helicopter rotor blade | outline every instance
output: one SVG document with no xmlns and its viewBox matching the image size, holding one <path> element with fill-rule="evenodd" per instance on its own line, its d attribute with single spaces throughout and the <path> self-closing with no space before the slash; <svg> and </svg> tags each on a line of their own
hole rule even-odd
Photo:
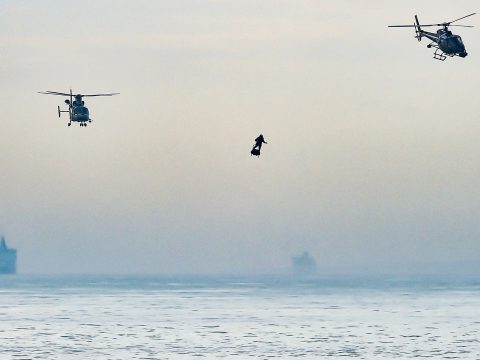
<svg viewBox="0 0 480 360">
<path fill-rule="evenodd" d="M 89 97 L 106 96 L 111 96 L 121 94 L 119 93 L 106 93 L 104 94 L 79 94 L 80 96 L 85 97 Z"/>
<path fill-rule="evenodd" d="M 72 98 L 73 97 L 79 95 L 77 96 L 86 97 L 107 96 L 111 96 L 121 94 L 119 93 L 114 93 L 94 94 L 78 94 L 74 95 L 72 92 L 72 90 L 70 90 L 70 93 L 66 93 L 51 91 L 38 92 L 38 93 L 43 94 L 51 95 L 68 96 Z"/>
<path fill-rule="evenodd" d="M 111 96 L 120 94 L 121 93 L 116 93 L 96 94 L 84 94 L 86 95 L 80 94 L 76 94 L 74 95 L 70 89 L 70 93 L 63 93 L 56 91 L 52 91 L 46 90 L 48 91 L 38 91 L 39 94 L 52 95 L 65 96 L 69 96 L 70 98 L 70 102 L 72 102 L 74 97 L 78 96 L 83 97 L 105 96 Z"/>
<path fill-rule="evenodd" d="M 474 13 L 467 15 L 452 21 L 448 22 L 439 23 L 433 24 L 419 24 L 419 26 L 423 27 L 442 26 L 449 26 L 454 22 L 474 15 L 477 13 Z M 415 27 L 415 25 L 391 25 L 387 27 Z M 472 27 L 474 26 L 461 25 L 463 27 Z M 459 25 L 451 25 L 452 26 L 461 26 Z"/>
<path fill-rule="evenodd" d="M 429 24 L 423 25 L 425 24 L 420 24 L 416 25 L 416 24 L 414 25 L 390 25 L 387 27 L 393 27 L 391 28 L 398 27 L 418 27 L 416 26 L 424 27 L 441 26 L 445 25 L 443 24 Z"/>
<path fill-rule="evenodd" d="M 456 24 L 452 25 L 449 25 L 449 23 L 443 23 L 439 24 L 425 24 L 427 25 L 420 24 L 420 27 L 431 27 L 436 26 L 434 27 L 446 26 L 450 26 L 469 27 L 473 27 L 475 26 L 465 25 Z M 387 27 L 391 27 L 393 28 L 397 27 L 414 27 L 417 25 L 391 25 Z"/>
<path fill-rule="evenodd" d="M 457 21 L 465 18 L 468 17 L 475 15 L 477 13 L 472 13 L 468 15 L 467 15 L 452 21 L 448 22 L 448 24 L 450 24 Z"/>
<path fill-rule="evenodd" d="M 420 26 L 450 26 L 452 23 L 465 18 L 468 17 L 475 15 L 477 13 L 471 13 L 471 14 L 464 16 L 455 20 L 449 22 L 445 22 L 436 24 L 432 24 L 422 25 Z M 457 25 L 453 25 L 451 26 L 455 26 Z M 463 27 L 467 27 L 469 26 L 465 26 Z"/>
<path fill-rule="evenodd" d="M 43 92 L 39 92 L 37 93 L 44 94 L 53 95 L 70 96 L 70 94 L 66 93 L 55 92 L 51 91 L 47 91 Z"/>
</svg>

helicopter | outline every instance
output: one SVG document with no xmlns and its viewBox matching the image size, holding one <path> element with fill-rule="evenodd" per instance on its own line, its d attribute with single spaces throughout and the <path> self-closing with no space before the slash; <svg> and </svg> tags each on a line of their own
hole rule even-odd
<svg viewBox="0 0 480 360">
<path fill-rule="evenodd" d="M 58 116 L 61 117 L 61 113 L 69 113 L 69 121 L 68 126 L 71 126 L 72 121 L 75 122 L 79 122 L 80 126 L 87 127 L 87 122 L 91 123 L 93 121 L 89 116 L 89 112 L 88 108 L 84 106 L 84 102 L 81 98 L 85 97 L 108 96 L 116 95 L 120 93 L 93 94 L 76 94 L 75 96 L 70 88 L 70 93 L 64 93 L 51 91 L 39 92 L 37 93 L 51 95 L 67 96 L 70 98 L 65 100 L 65 102 L 68 106 L 68 110 L 61 110 L 59 105 L 58 108 Z"/>
<path fill-rule="evenodd" d="M 441 61 L 445 60 L 447 56 L 451 57 L 458 56 L 463 58 L 468 55 L 462 40 L 460 36 L 452 33 L 448 28 L 449 26 L 470 27 L 474 26 L 456 24 L 451 26 L 451 24 L 459 20 L 475 15 L 475 12 L 452 21 L 435 24 L 420 25 L 417 15 L 415 15 L 415 23 L 412 25 L 391 25 L 387 27 L 415 27 L 415 38 L 420 42 L 423 36 L 433 41 L 427 45 L 427 48 L 436 48 L 433 58 Z M 433 27 L 431 26 L 443 27 L 435 32 L 429 32 L 422 29 L 421 27 Z"/>
</svg>

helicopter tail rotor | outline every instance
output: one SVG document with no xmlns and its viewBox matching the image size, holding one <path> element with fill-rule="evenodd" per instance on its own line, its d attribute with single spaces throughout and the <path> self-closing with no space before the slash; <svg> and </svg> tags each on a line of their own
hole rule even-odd
<svg viewBox="0 0 480 360">
<path fill-rule="evenodd" d="M 419 21 L 417 15 L 415 15 L 415 21 L 414 25 L 416 34 L 415 38 L 420 42 L 422 38 L 422 32 Z"/>
<path fill-rule="evenodd" d="M 60 119 L 61 116 L 61 111 L 59 106 L 57 107 L 58 109 L 58 115 Z"/>
</svg>

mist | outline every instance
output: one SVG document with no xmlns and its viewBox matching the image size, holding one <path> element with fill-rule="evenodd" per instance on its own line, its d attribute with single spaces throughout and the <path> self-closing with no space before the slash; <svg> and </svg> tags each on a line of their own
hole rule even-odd
<svg viewBox="0 0 480 360">
<path fill-rule="evenodd" d="M 451 20 L 474 11 L 476 2 L 404 1 L 383 2 L 375 0 L 358 3 L 353 1 L 161 1 L 115 1 L 55 2 L 3 1 L 0 5 L 0 104 L 3 119 L 0 123 L 0 229 L 10 246 L 17 248 L 20 273 L 85 273 L 234 274 L 289 273 L 291 257 L 307 250 L 316 258 L 319 274 L 346 273 L 432 273 L 478 272 L 480 260 L 480 181 L 477 94 L 480 41 L 475 29 L 455 28 L 465 43 L 469 57 L 435 61 L 426 41 L 416 42 L 412 29 L 386 29 L 389 24 L 412 23 L 414 14 L 427 23 Z M 58 119 L 56 105 L 66 108 L 62 97 L 42 95 L 36 91 L 67 91 L 72 87 L 74 93 L 121 92 L 112 98 L 84 98 L 93 122 L 86 128 L 66 125 L 67 118 Z M 250 149 L 261 132 L 267 141 L 259 158 L 249 156 Z M 477 25 L 478 17 L 468 18 L 468 25 Z"/>
</svg>

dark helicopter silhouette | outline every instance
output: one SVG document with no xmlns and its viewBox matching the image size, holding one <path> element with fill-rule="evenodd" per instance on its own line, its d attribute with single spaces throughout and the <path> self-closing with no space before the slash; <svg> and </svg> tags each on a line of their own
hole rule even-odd
<svg viewBox="0 0 480 360">
<path fill-rule="evenodd" d="M 84 106 L 84 102 L 81 98 L 85 97 L 108 96 L 116 95 L 120 93 L 94 94 L 79 94 L 73 95 L 71 88 L 69 93 L 65 93 L 49 91 L 41 92 L 38 93 L 50 95 L 68 96 L 70 98 L 64 101 L 68 106 L 68 110 L 60 110 L 60 107 L 58 105 L 58 114 L 60 118 L 62 112 L 69 113 L 69 121 L 68 126 L 70 126 L 72 122 L 79 122 L 81 126 L 87 126 L 87 122 L 91 122 L 92 120 L 89 116 L 89 112 L 88 108 Z"/>
<path fill-rule="evenodd" d="M 420 42 L 423 36 L 433 41 L 427 45 L 427 48 L 436 48 L 433 58 L 439 60 L 444 61 L 447 55 L 451 57 L 458 56 L 463 58 L 468 55 L 462 40 L 460 36 L 452 33 L 448 28 L 449 26 L 470 27 L 474 26 L 456 24 L 454 25 L 450 25 L 454 22 L 476 14 L 475 12 L 452 21 L 442 23 L 421 25 L 416 14 L 415 16 L 415 23 L 412 25 L 391 25 L 387 27 L 415 27 L 416 37 Z M 422 27 L 431 27 L 433 26 L 441 26 L 442 28 L 437 30 L 435 33 L 422 30 Z"/>
</svg>

